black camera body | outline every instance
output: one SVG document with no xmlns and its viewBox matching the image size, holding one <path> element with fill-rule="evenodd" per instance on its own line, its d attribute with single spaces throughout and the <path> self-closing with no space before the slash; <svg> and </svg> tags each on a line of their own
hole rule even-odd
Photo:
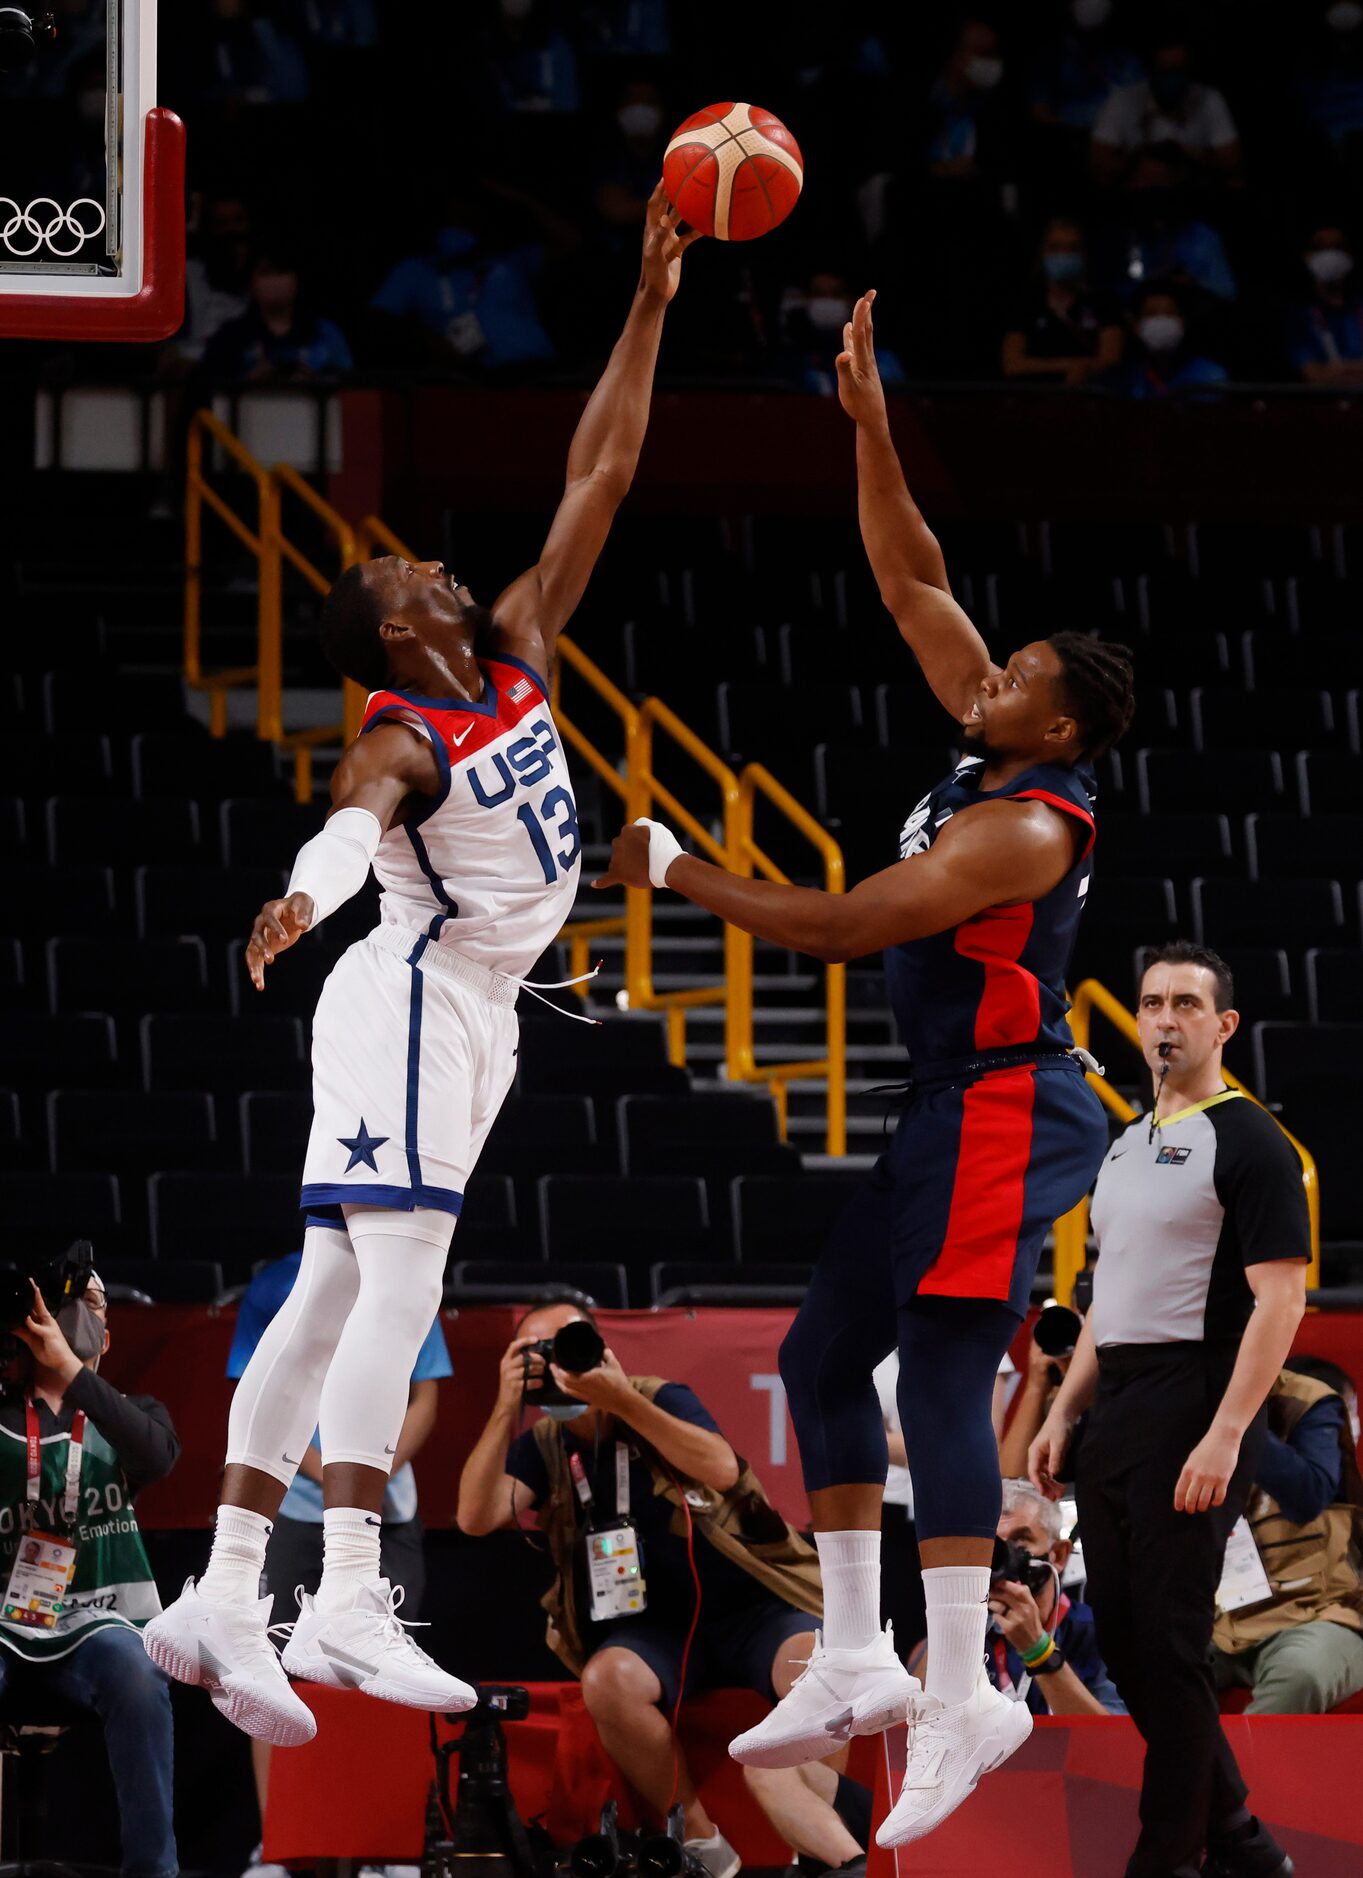
<svg viewBox="0 0 1363 1878">
<path fill-rule="evenodd" d="M 84 1297 L 93 1273 L 93 1246 L 89 1240 L 77 1240 L 63 1253 L 48 1259 L 0 1260 L 0 1402 L 26 1390 L 32 1369 L 32 1351 L 14 1334 L 33 1312 L 33 1287 L 35 1283 L 49 1311 L 55 1318 L 68 1303 Z"/>
<path fill-rule="evenodd" d="M 522 1349 L 524 1391 L 538 1407 L 580 1406 L 577 1399 L 560 1390 L 548 1370 L 551 1363 L 571 1374 L 582 1374 L 601 1366 L 605 1353 L 604 1341 L 596 1327 L 585 1319 L 578 1319 L 560 1327 L 553 1337 L 537 1340 Z M 532 1374 L 531 1359 L 534 1355 L 540 1357 L 545 1366 L 543 1375 Z"/>
<path fill-rule="evenodd" d="M 1012 1541 L 995 1540 L 994 1558 L 991 1567 L 991 1584 L 1006 1580 L 1023 1585 L 1035 1598 L 1052 1580 L 1053 1568 L 1049 1560 L 1037 1557 Z"/>
</svg>

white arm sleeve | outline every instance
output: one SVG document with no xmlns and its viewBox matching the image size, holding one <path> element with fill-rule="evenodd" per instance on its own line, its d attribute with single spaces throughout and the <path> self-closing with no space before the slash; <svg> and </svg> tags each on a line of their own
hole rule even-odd
<svg viewBox="0 0 1363 1878">
<path fill-rule="evenodd" d="M 378 819 L 369 811 L 355 806 L 339 810 L 326 821 L 322 830 L 299 850 L 287 888 L 287 894 L 304 893 L 314 901 L 313 928 L 363 887 L 383 832 Z"/>
</svg>

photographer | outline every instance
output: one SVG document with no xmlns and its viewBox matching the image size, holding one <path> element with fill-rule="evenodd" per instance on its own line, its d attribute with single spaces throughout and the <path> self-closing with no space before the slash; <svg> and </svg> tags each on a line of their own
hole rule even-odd
<svg viewBox="0 0 1363 1878">
<path fill-rule="evenodd" d="M 716 1878 L 732 1878 L 739 1860 L 700 1802 L 672 1732 L 680 1697 L 708 1686 L 747 1686 L 773 1701 L 790 1689 L 815 1641 L 810 1618 L 822 1615 L 816 1555 L 775 1511 L 693 1392 L 683 1384 L 628 1376 L 597 1334 L 591 1314 L 569 1303 L 534 1308 L 523 1317 L 501 1362 L 498 1400 L 461 1476 L 457 1523 L 472 1536 L 519 1524 L 524 1512 L 535 1510 L 557 1572 L 546 1599 L 549 1645 L 576 1675 L 603 1745 L 623 1777 L 661 1816 L 676 1785 L 688 1847 Z M 515 1432 L 526 1404 L 546 1409 L 528 1433 Z M 572 1373 L 545 1355 L 548 1340 L 575 1365 Z"/>
<path fill-rule="evenodd" d="M 1004 1479 L 1022 1479 L 1027 1473 L 1029 1447 L 1043 1423 L 1067 1371 L 1083 1321 L 1078 1313 L 1051 1301 L 1042 1309 L 1028 1346 L 1024 1376 L 1015 1407 L 1000 1441 L 1000 1464 Z"/>
<path fill-rule="evenodd" d="M 0 1413 L 0 1567 L 7 1587 L 0 1619 L 0 1691 L 18 1716 L 29 1698 L 40 1711 L 54 1700 L 96 1712 L 102 1722 L 122 1823 L 122 1869 L 128 1878 L 173 1878 L 178 1866 L 172 1823 L 172 1720 L 168 1685 L 146 1656 L 138 1630 L 162 1608 L 131 1506 L 136 1492 L 170 1472 L 180 1448 L 165 1408 L 153 1399 L 123 1396 L 95 1373 L 109 1342 L 104 1288 L 89 1265 L 73 1269 L 68 1258 L 56 1283 L 32 1287 L 31 1313 L 13 1330 L 20 1346 L 6 1353 Z M 25 1563 L 38 1546 L 42 1563 Z"/>
</svg>

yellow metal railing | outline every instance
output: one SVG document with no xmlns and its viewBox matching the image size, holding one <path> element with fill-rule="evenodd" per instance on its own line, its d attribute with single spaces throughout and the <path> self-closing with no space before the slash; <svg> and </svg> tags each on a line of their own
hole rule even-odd
<svg viewBox="0 0 1363 1878">
<path fill-rule="evenodd" d="M 1096 979 L 1082 981 L 1074 995 L 1069 1021 L 1077 1047 L 1090 1048 L 1092 1016 L 1095 1011 L 1110 1023 L 1120 1036 L 1140 1049 L 1140 1036 L 1134 1015 Z M 1075 1278 L 1083 1268 L 1086 1255 L 1089 1210 L 1087 1198 L 1055 1224 L 1054 1280 L 1055 1296 L 1062 1302 L 1069 1303 Z M 1320 1250 L 1319 1187 L 1316 1165 L 1308 1150 L 1286 1128 L 1282 1129 L 1300 1159 L 1310 1221 L 1312 1255 L 1307 1275 L 1308 1286 L 1318 1286 Z M 1138 1112 L 1105 1077 L 1090 1073 L 1088 1079 L 1105 1106 L 1125 1124 L 1135 1119 Z M 1258 1098 L 1228 1070 L 1223 1070 L 1224 1081 L 1257 1102 Z"/>
<path fill-rule="evenodd" d="M 189 428 L 186 494 L 185 672 L 191 687 L 209 691 L 211 732 L 226 734 L 228 691 L 252 685 L 256 691 L 256 734 L 293 753 L 296 798 L 311 801 L 313 750 L 354 740 L 366 704 L 363 688 L 345 680 L 341 721 L 289 731 L 283 723 L 283 577 L 286 564 L 321 594 L 340 571 L 379 552 L 418 557 L 377 515 L 352 526 L 288 464 L 266 469 L 207 408 L 196 413 Z M 804 837 L 822 861 L 826 890 L 841 893 L 846 886 L 841 850 L 823 827 L 760 765 L 749 765 L 739 776 L 658 698 L 637 706 L 568 637 L 560 637 L 552 691 L 555 720 L 566 742 L 620 802 L 624 822 L 660 806 L 704 855 L 739 874 L 784 882 L 787 878 L 758 845 L 754 831 L 754 804 L 762 797 Z M 673 1062 L 686 1063 L 686 1012 L 701 1007 L 724 1006 L 726 1074 L 732 1082 L 759 1082 L 771 1088 L 785 1137 L 789 1083 L 824 1078 L 827 1086 L 827 1151 L 838 1156 L 846 1152 L 845 967 L 827 966 L 825 1055 L 816 1059 L 758 1065 L 755 1054 L 754 939 L 725 924 L 722 983 L 659 991 L 653 981 L 654 926 L 652 889 L 627 889 L 625 914 L 572 922 L 563 931 L 574 975 L 585 972 L 596 939 L 624 936 L 625 988 L 630 1009 L 664 1012 Z M 203 511 L 206 506 L 256 558 L 258 566 L 257 663 L 206 674 L 202 667 Z M 655 732 L 668 737 L 716 786 L 720 800 L 714 821 L 696 814 L 656 774 L 653 761 Z M 617 766 L 582 730 L 560 699 L 564 671 L 582 681 L 618 722 L 623 764 Z M 254 486 L 257 512 L 253 529 L 207 480 L 205 441 L 216 444 Z M 318 567 L 283 530 L 284 495 L 306 507 L 336 552 L 333 572 Z"/>
</svg>

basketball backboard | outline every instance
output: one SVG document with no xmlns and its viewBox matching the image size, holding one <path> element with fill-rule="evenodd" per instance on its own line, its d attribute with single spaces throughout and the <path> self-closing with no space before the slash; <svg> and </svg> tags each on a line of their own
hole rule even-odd
<svg viewBox="0 0 1363 1878">
<path fill-rule="evenodd" d="M 70 340 L 157 340 L 175 331 L 182 320 L 184 283 L 184 130 L 172 112 L 155 109 L 156 0 L 53 0 L 21 8 L 0 5 L 0 85 L 0 338 L 58 338 Z"/>
</svg>

